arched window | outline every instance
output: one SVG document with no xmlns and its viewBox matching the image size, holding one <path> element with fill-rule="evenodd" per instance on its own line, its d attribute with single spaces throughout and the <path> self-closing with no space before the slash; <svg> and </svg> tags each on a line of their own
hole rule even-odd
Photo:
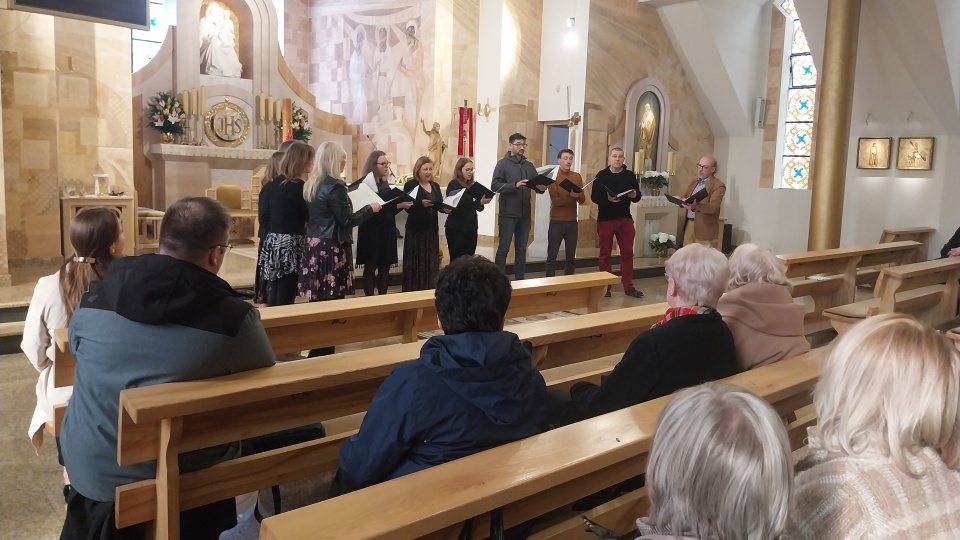
<svg viewBox="0 0 960 540">
<path fill-rule="evenodd" d="M 779 117 L 781 122 L 778 140 L 778 160 L 775 169 L 780 175 L 779 187 L 797 189 L 809 189 L 811 153 L 815 112 L 817 73 L 810 50 L 794 5 L 793 0 L 775 0 L 774 5 L 780 9 L 786 17 L 783 74 L 783 84 L 781 88 L 781 109 Z"/>
<path fill-rule="evenodd" d="M 149 63 L 159 50 L 167 33 L 169 26 L 176 24 L 176 0 L 151 0 L 149 8 L 150 26 L 149 30 L 131 30 L 131 72 L 135 72 L 141 69 Z"/>
</svg>

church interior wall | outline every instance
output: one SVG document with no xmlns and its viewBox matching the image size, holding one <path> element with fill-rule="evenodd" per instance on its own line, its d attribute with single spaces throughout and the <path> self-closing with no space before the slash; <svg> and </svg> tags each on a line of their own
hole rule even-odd
<svg viewBox="0 0 960 540">
<path fill-rule="evenodd" d="M 655 8 L 627 0 L 591 0 L 590 27 L 587 53 L 586 106 L 583 151 L 583 169 L 589 175 L 607 165 L 607 150 L 611 142 L 622 139 L 625 131 L 625 100 L 627 92 L 636 81 L 649 77 L 656 78 L 664 84 L 663 90 L 669 97 L 672 110 L 664 112 L 670 115 L 669 146 L 677 152 L 677 176 L 672 179 L 671 190 L 686 188 L 687 179 L 695 177 L 697 160 L 703 155 L 713 153 L 714 135 L 673 45 Z M 632 155 L 632 149 L 626 149 L 628 155 Z M 632 160 L 628 159 L 628 167 L 632 167 Z"/>
<path fill-rule="evenodd" d="M 60 197 L 62 189 L 92 193 L 94 168 L 99 167 L 110 176 L 113 190 L 129 192 L 133 187 L 132 110 L 130 75 L 130 34 L 128 29 L 44 15 L 0 10 L 0 66 L 4 90 L 2 102 L 7 253 L 10 259 L 44 259 L 60 257 Z"/>
<path fill-rule="evenodd" d="M 539 167 L 545 162 L 543 145 L 544 133 L 543 127 L 538 120 L 540 93 L 540 73 L 543 0 L 504 0 L 505 25 L 501 53 L 500 79 L 501 85 L 500 97 L 499 140 L 501 157 L 506 152 L 509 136 L 514 133 L 521 133 L 527 137 L 528 146 L 524 155 Z"/>
</svg>

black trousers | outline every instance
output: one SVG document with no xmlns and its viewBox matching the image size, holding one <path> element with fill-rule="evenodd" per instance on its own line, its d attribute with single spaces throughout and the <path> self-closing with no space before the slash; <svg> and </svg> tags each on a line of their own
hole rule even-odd
<svg viewBox="0 0 960 540">
<path fill-rule="evenodd" d="M 576 250 L 578 238 L 578 223 L 575 221 L 560 221 L 553 220 L 549 221 L 547 256 L 545 267 L 545 273 L 546 277 L 551 277 L 555 276 L 555 266 L 561 242 L 565 245 L 565 275 L 571 275 L 575 273 L 576 259 Z"/>
<path fill-rule="evenodd" d="M 85 497 L 70 486 L 67 496 L 67 512 L 59 540 L 145 540 L 149 524 L 141 524 L 119 529 L 115 526 L 115 503 L 96 501 Z M 236 507 L 234 499 L 230 498 L 193 509 L 180 512 L 181 540 L 218 540 L 221 532 L 231 529 L 237 525 Z"/>
<path fill-rule="evenodd" d="M 452 261 L 464 255 L 475 255 L 476 251 L 478 235 L 476 231 L 464 231 L 445 228 L 445 234 L 447 241 L 450 259 Z"/>
</svg>

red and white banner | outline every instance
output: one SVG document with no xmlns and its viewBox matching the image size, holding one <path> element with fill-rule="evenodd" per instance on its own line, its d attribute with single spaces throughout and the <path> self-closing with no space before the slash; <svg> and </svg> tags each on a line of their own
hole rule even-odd
<svg viewBox="0 0 960 540">
<path fill-rule="evenodd" d="M 459 107 L 458 155 L 471 158 L 474 156 L 474 112 L 472 108 L 468 107 Z"/>
</svg>

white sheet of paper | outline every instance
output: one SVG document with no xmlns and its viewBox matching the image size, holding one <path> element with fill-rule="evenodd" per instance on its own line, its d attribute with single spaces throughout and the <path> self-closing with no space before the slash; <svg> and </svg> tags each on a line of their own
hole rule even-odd
<svg viewBox="0 0 960 540">
<path fill-rule="evenodd" d="M 372 171 L 366 175 L 362 181 L 362 184 L 366 186 L 371 189 L 374 193 L 378 192 L 376 180 L 374 176 Z"/>
<path fill-rule="evenodd" d="M 375 203 L 383 205 L 384 202 L 375 191 L 371 190 L 364 182 L 357 189 L 348 192 L 354 211 L 356 211 L 370 204 Z"/>
<path fill-rule="evenodd" d="M 559 170 L 559 167 L 555 165 L 546 165 L 536 169 L 538 175 L 545 174 L 550 178 L 556 180 L 557 174 Z"/>
<path fill-rule="evenodd" d="M 411 191 L 407 192 L 412 198 L 416 200 L 420 187 L 419 185 L 415 185 Z"/>
<path fill-rule="evenodd" d="M 445 205 L 446 204 L 452 207 L 456 208 L 459 204 L 465 191 L 466 190 L 462 189 L 458 191 L 457 190 L 456 194 L 446 197 L 443 201 Z"/>
</svg>

